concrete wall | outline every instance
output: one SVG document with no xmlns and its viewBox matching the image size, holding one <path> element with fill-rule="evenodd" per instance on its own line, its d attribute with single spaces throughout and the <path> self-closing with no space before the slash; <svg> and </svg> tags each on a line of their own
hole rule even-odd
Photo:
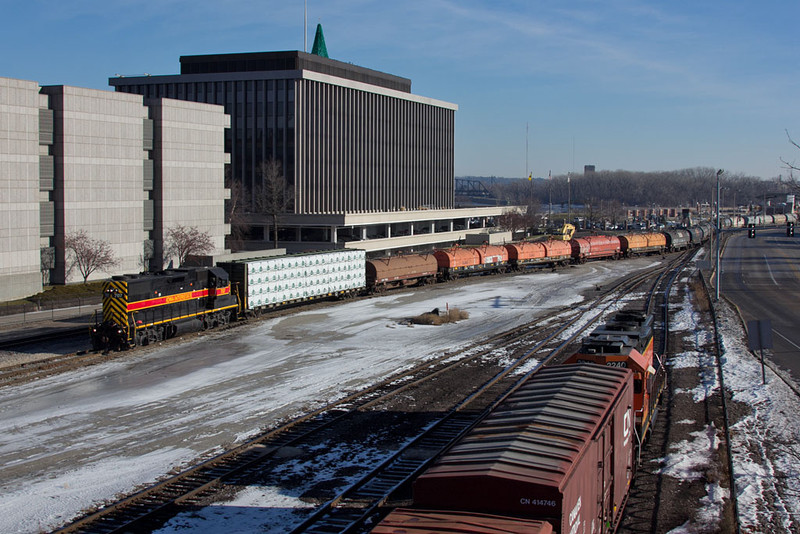
<svg viewBox="0 0 800 534">
<path fill-rule="evenodd" d="M 140 271 L 143 243 L 147 236 L 143 229 L 143 162 L 146 157 L 143 147 L 143 121 L 147 115 L 140 96 L 66 86 L 42 87 L 42 93 L 49 95 L 55 123 L 53 148 L 56 164 L 55 232 L 56 250 L 56 268 L 52 279 L 54 283 L 73 282 L 83 280 L 76 269 L 69 270 L 70 261 L 64 250 L 64 239 L 67 234 L 83 229 L 91 238 L 110 242 L 120 264 L 110 272 L 96 271 L 89 279 L 101 279 L 113 274 Z"/>
<path fill-rule="evenodd" d="M 154 234 L 156 254 L 161 251 L 169 229 L 177 225 L 193 227 L 210 235 L 215 248 L 209 255 L 225 254 L 231 251 L 225 249 L 225 235 L 230 233 L 229 225 L 224 223 L 225 199 L 229 197 L 229 191 L 225 187 L 225 165 L 227 157 L 224 151 L 224 131 L 230 124 L 230 118 L 225 114 L 222 106 L 167 99 L 149 99 L 144 102 L 150 108 L 150 115 L 154 124 L 154 180 L 156 220 Z M 172 258 L 163 258 L 166 264 Z"/>
<path fill-rule="evenodd" d="M 38 83 L 4 78 L 0 78 L 0 300 L 10 300 L 41 292 L 39 220 L 39 128 Z"/>
</svg>

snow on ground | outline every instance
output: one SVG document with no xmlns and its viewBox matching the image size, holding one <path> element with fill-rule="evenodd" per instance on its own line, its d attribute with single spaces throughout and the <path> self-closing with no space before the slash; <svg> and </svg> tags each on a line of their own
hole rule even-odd
<svg viewBox="0 0 800 534">
<path fill-rule="evenodd" d="M 800 531 L 800 443 L 800 421 L 795 415 L 800 412 L 800 399 L 771 369 L 767 369 L 767 385 L 761 385 L 761 364 L 747 348 L 746 337 L 738 317 L 724 301 L 720 301 L 718 308 L 719 331 L 722 341 L 724 384 L 735 402 L 751 406 L 752 412 L 731 427 L 731 437 L 740 523 L 744 532 L 762 532 L 765 525 L 760 520 L 777 514 L 780 518 L 772 524 L 784 525 L 787 533 Z M 693 396 L 695 402 L 702 402 L 720 387 L 716 372 L 714 358 L 699 348 L 713 340 L 713 334 L 697 326 L 699 316 L 692 306 L 689 296 L 685 294 L 671 325 L 673 332 L 683 331 L 685 339 L 693 342 L 697 350 L 671 356 L 669 365 L 678 368 L 697 368 L 701 384 L 693 390 L 682 392 Z M 708 427 L 703 431 L 692 434 L 694 439 L 673 445 L 666 457 L 661 459 L 662 473 L 683 480 L 696 479 L 710 460 L 713 452 L 719 445 L 717 428 Z M 708 483 L 702 511 L 693 521 L 672 530 L 670 534 L 680 534 L 717 531 L 724 499 L 729 498 L 729 489 Z"/>
<path fill-rule="evenodd" d="M 751 413 L 736 423 L 731 429 L 739 510 L 743 531 L 760 532 L 764 527 L 763 520 L 772 517 L 771 525 L 783 525 L 787 532 L 800 532 L 800 417 L 800 398 L 768 366 L 766 370 L 766 384 L 762 384 L 761 363 L 748 349 L 745 335 L 736 312 L 727 305 L 722 305 L 719 314 L 723 342 L 725 387 L 731 392 L 734 402 L 751 406 Z"/>
<path fill-rule="evenodd" d="M 526 322 L 546 310 L 581 303 L 581 292 L 599 283 L 652 265 L 651 260 L 639 260 L 594 263 L 554 273 L 480 279 L 467 285 L 442 284 L 415 291 L 350 302 L 321 310 L 308 310 L 152 350 L 135 350 L 125 358 L 21 386 L 0 389 L 0 423 L 5 431 L 0 436 L 0 532 L 36 532 L 53 529 L 89 508 L 214 452 L 255 435 L 264 428 L 346 395 L 408 366 Z M 457 307 L 469 312 L 469 320 L 441 326 L 405 326 L 401 320 L 437 308 Z M 259 491 L 268 495 L 258 506 L 285 510 L 298 504 L 294 498 L 260 488 L 241 498 L 250 503 Z"/>
<path fill-rule="evenodd" d="M 523 323 L 542 311 L 582 302 L 580 292 L 612 277 L 649 266 L 648 260 L 590 264 L 558 273 L 485 279 L 466 286 L 437 285 L 418 291 L 347 303 L 320 311 L 305 311 L 155 350 L 134 352 L 124 359 L 17 387 L 0 389 L 0 421 L 5 431 L 0 436 L 0 532 L 36 532 L 53 529 L 85 509 L 155 479 L 196 459 L 258 433 L 261 429 L 384 378 L 399 369 Z M 800 409 L 797 397 L 768 370 L 767 386 L 761 386 L 760 365 L 747 350 L 742 330 L 730 310 L 721 306 L 725 383 L 736 401 L 753 405 L 753 412 L 733 428 L 738 497 L 743 527 L 758 532 L 758 516 L 765 513 L 764 501 L 775 500 L 788 531 L 798 530 L 800 479 L 798 471 L 800 424 L 796 416 Z M 308 509 L 298 496 L 275 488 L 248 487 L 230 501 L 175 518 L 163 531 L 282 532 Z M 401 325 L 402 319 L 448 305 L 469 312 L 469 320 L 437 327 Z M 694 532 L 718 523 L 726 489 L 709 483 L 702 516 L 672 532 Z M 711 427 L 672 451 L 701 462 L 715 445 Z M 678 313 L 676 330 L 684 330 L 702 346 L 711 334 L 695 328 L 697 318 L 687 297 Z M 691 477 L 698 466 L 673 460 L 663 464 L 672 476 Z M 681 354 L 675 365 L 705 367 L 707 357 L 698 351 Z M 701 387 L 689 393 L 699 400 L 719 386 L 713 373 L 707 374 Z M 285 469 L 305 470 L 311 467 L 288 460 Z M 353 452 L 353 462 L 376 460 Z"/>
</svg>

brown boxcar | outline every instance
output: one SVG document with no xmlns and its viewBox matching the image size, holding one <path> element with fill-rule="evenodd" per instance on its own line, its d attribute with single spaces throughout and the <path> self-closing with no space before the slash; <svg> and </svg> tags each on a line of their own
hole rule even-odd
<svg viewBox="0 0 800 534">
<path fill-rule="evenodd" d="M 415 507 L 481 512 L 549 521 L 557 532 L 612 532 L 617 526 L 631 481 L 634 449 L 632 373 L 627 369 L 573 364 L 544 368 L 535 374 L 433 463 L 415 482 L 413 491 Z"/>
<path fill-rule="evenodd" d="M 383 519 L 370 533 L 375 534 L 429 534 L 433 533 L 454 534 L 474 533 L 479 534 L 551 534 L 554 530 L 549 522 L 476 513 L 398 508 Z"/>
<path fill-rule="evenodd" d="M 580 263 L 589 259 L 610 258 L 616 259 L 620 257 L 621 253 L 620 239 L 615 236 L 607 236 L 597 235 L 573 239 L 570 241 L 572 248 L 572 257 L 574 261 Z"/>
<path fill-rule="evenodd" d="M 371 291 L 414 284 L 415 283 L 435 280 L 438 270 L 438 262 L 434 254 L 410 254 L 366 260 L 366 288 Z"/>
</svg>

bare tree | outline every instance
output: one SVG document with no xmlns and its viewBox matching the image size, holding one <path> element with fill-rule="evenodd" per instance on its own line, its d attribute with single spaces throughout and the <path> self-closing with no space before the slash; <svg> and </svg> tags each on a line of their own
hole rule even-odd
<svg viewBox="0 0 800 534">
<path fill-rule="evenodd" d="M 273 159 L 269 159 L 259 165 L 259 172 L 262 178 L 262 184 L 256 195 L 256 210 L 271 217 L 272 224 L 274 248 L 278 248 L 278 224 L 280 216 L 289 211 L 293 204 L 294 191 L 291 185 L 287 183 L 282 171 L 280 162 Z"/>
<path fill-rule="evenodd" d="M 244 187 L 242 181 L 233 179 L 230 173 L 229 165 L 226 169 L 226 188 L 230 190 L 230 198 L 225 201 L 225 221 L 230 224 L 231 232 L 226 244 L 234 252 L 242 249 L 244 240 L 248 230 L 248 225 L 244 215 L 245 211 L 245 207 L 243 203 L 243 191 Z"/>
<path fill-rule="evenodd" d="M 528 225 L 528 217 L 519 211 L 515 210 L 508 210 L 496 218 L 496 222 L 498 227 L 504 230 L 515 232 L 526 229 Z"/>
<path fill-rule="evenodd" d="M 154 255 L 154 248 L 153 241 L 148 239 L 143 241 L 143 251 L 138 258 L 138 262 L 142 272 L 149 272 L 150 268 L 150 263 Z"/>
<path fill-rule="evenodd" d="M 50 280 L 50 272 L 55 266 L 55 247 L 42 247 L 40 250 L 40 271 L 42 278 L 42 284 L 45 285 L 49 284 Z"/>
<path fill-rule="evenodd" d="M 800 167 L 793 162 L 789 162 L 781 157 L 780 160 L 789 171 L 789 178 L 785 182 L 791 189 L 797 193 L 800 192 L 800 184 L 795 175 L 795 171 L 800 171 Z M 794 147 L 800 150 L 800 145 L 792 139 L 787 129 L 786 134 L 790 144 Z"/>
<path fill-rule="evenodd" d="M 200 231 L 197 227 L 191 226 L 184 226 L 179 224 L 168 229 L 165 237 L 165 259 L 173 256 L 177 256 L 179 265 L 183 265 L 189 255 L 200 255 L 207 254 L 213 251 L 215 247 L 211 236 L 208 232 Z"/>
<path fill-rule="evenodd" d="M 91 274 L 98 270 L 105 271 L 120 264 L 108 241 L 92 238 L 83 230 L 67 233 L 65 239 L 65 249 L 69 258 L 69 266 L 67 272 L 71 272 L 73 268 L 77 268 L 85 284 Z"/>
</svg>

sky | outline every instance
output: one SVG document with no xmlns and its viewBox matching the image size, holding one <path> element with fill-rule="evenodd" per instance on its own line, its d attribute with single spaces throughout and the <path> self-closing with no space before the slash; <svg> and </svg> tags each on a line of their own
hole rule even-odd
<svg viewBox="0 0 800 534">
<path fill-rule="evenodd" d="M 109 90 L 108 79 L 118 74 L 176 74 L 180 55 L 311 49 L 317 22 L 322 24 L 330 58 L 412 79 L 414 94 L 457 104 L 455 142 L 455 176 L 543 177 L 581 171 L 587 163 L 601 170 L 660 171 L 699 167 L 724 168 L 727 172 L 769 178 L 789 174 L 781 159 L 800 165 L 800 151 L 790 144 L 787 133 L 800 140 L 800 69 L 796 68 L 800 47 L 800 36 L 795 27 L 800 15 L 800 3 L 783 0 L 744 1 L 540 0 L 403 0 L 307 0 L 308 26 L 304 43 L 304 0 L 164 0 L 145 2 L 137 0 L 2 0 L 0 76 L 37 81 L 42 85 L 68 85 Z"/>
</svg>

